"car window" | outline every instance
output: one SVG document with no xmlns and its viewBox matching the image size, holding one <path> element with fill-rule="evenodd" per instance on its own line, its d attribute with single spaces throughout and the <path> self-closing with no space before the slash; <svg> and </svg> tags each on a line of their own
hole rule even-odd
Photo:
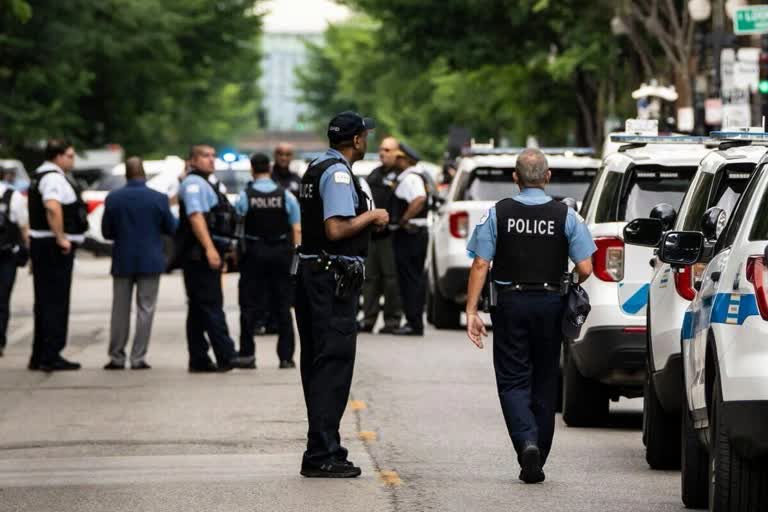
<svg viewBox="0 0 768 512">
<path fill-rule="evenodd" d="M 745 190 L 750 176 L 755 166 L 751 164 L 736 164 L 723 168 L 714 174 L 708 173 L 702 173 L 691 191 L 690 203 L 681 227 L 682 230 L 700 231 L 702 227 L 701 222 L 707 208 L 716 207 L 722 208 L 730 217 L 739 199 Z"/>
<path fill-rule="evenodd" d="M 604 172 L 605 167 L 601 167 L 592 180 L 585 195 L 581 206 L 580 213 L 583 217 L 586 215 L 593 200 L 596 187 L 599 182 L 601 177 Z"/>
<path fill-rule="evenodd" d="M 454 200 L 459 201 L 496 201 L 518 195 L 519 189 L 512 178 L 513 168 L 498 168 L 478 167 L 470 173 L 462 173 L 456 189 Z M 557 201 L 569 197 L 581 202 L 597 172 L 593 169 L 562 169 L 552 168 L 552 178 L 546 189 L 547 194 Z"/>
<path fill-rule="evenodd" d="M 657 166 L 637 166 L 629 172 L 620 201 L 618 210 L 617 221 L 628 221 L 642 217 L 647 217 L 654 206 L 660 203 L 668 203 L 678 210 L 687 191 L 691 181 L 697 169 L 696 167 L 684 167 L 676 168 Z"/>
<path fill-rule="evenodd" d="M 760 177 L 765 171 L 765 165 L 761 165 L 750 179 L 744 192 L 739 199 L 733 213 L 728 220 L 727 224 L 723 233 L 718 240 L 715 249 L 715 254 L 724 249 L 732 246 L 750 204 L 760 181 Z"/>
<path fill-rule="evenodd" d="M 618 200 L 623 174 L 608 171 L 602 189 L 599 196 L 595 214 L 595 222 L 599 223 L 604 222 L 614 222 L 616 218 L 618 207 Z"/>
<path fill-rule="evenodd" d="M 749 241 L 764 240 L 768 240 L 768 188 L 766 188 L 757 211 L 754 218 L 755 218 L 749 237 Z"/>
</svg>

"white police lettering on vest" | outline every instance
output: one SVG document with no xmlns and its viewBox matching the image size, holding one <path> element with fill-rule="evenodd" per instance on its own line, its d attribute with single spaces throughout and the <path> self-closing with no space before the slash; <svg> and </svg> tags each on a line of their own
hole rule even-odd
<svg viewBox="0 0 768 512">
<path fill-rule="evenodd" d="M 507 224 L 507 232 L 510 233 L 514 232 L 519 234 L 553 236 L 555 233 L 555 220 L 543 220 L 519 219 L 509 218 Z"/>
<path fill-rule="evenodd" d="M 250 207 L 261 208 L 282 208 L 283 197 L 257 197 L 251 198 L 250 203 Z"/>
</svg>

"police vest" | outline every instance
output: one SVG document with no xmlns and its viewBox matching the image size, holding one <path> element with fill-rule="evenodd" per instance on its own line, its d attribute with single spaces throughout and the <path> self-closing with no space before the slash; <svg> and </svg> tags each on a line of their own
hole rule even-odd
<svg viewBox="0 0 768 512">
<path fill-rule="evenodd" d="M 189 174 L 200 176 L 211 188 L 217 196 L 217 204 L 208 211 L 203 214 L 210 234 L 218 250 L 225 249 L 229 242 L 236 236 L 237 220 L 236 212 L 225 195 L 209 181 L 207 176 L 193 169 Z M 179 228 L 177 232 L 177 251 L 182 252 L 181 257 L 193 261 L 200 260 L 204 257 L 202 246 L 192 230 L 184 201 L 180 198 L 179 202 L 180 218 Z"/>
<path fill-rule="evenodd" d="M 373 170 L 366 179 L 371 191 L 373 200 L 376 207 L 390 210 L 392 199 L 394 196 L 394 190 L 395 182 L 388 177 L 390 170 L 382 166 Z M 372 232 L 372 239 L 380 239 L 388 237 L 390 233 L 389 229 L 378 232 Z"/>
<path fill-rule="evenodd" d="M 61 205 L 63 217 L 63 229 L 66 234 L 77 235 L 85 233 L 88 229 L 88 214 L 86 206 L 81 197 L 81 189 L 71 178 L 63 175 L 75 193 L 76 199 L 74 203 Z M 50 226 L 48 222 L 44 201 L 39 189 L 40 182 L 47 175 L 58 171 L 50 170 L 34 174 L 32 178 L 28 192 L 28 206 L 30 229 L 40 231 L 50 231 Z"/>
<path fill-rule="evenodd" d="M 394 193 L 402 182 L 397 182 L 393 194 L 388 210 L 390 215 L 390 223 L 393 224 L 400 224 L 399 223 L 409 206 L 407 201 L 396 196 Z M 412 219 L 426 219 L 428 214 L 430 202 L 431 204 L 430 188 L 427 180 L 421 172 L 413 171 L 410 173 L 417 175 L 424 183 L 425 189 L 427 196 L 427 200 L 422 208 Z"/>
<path fill-rule="evenodd" d="M 331 255 L 366 257 L 367 253 L 371 228 L 367 228 L 352 237 L 335 241 L 328 239 L 325 233 L 324 212 L 323 200 L 320 194 L 320 181 L 324 172 L 333 165 L 341 163 L 346 166 L 353 186 L 358 197 L 358 204 L 354 215 L 360 215 L 368 210 L 368 198 L 345 162 L 340 159 L 332 158 L 319 163 L 313 162 L 302 178 L 300 197 L 302 233 L 302 254 L 319 254 L 323 251 Z"/>
<path fill-rule="evenodd" d="M 278 186 L 273 192 L 262 192 L 254 189 L 251 182 L 246 186 L 246 193 L 248 204 L 248 209 L 244 221 L 244 233 L 247 237 L 271 240 L 287 239 L 287 235 L 291 234 L 291 229 L 286 208 L 285 198 L 286 192 L 282 187 Z"/>
<path fill-rule="evenodd" d="M 11 202 L 14 191 L 12 188 L 8 187 L 0 200 L 0 254 L 6 254 L 13 251 L 21 242 L 21 233 L 18 225 L 10 220 L 11 210 Z"/>
<path fill-rule="evenodd" d="M 526 205 L 513 199 L 503 199 L 496 204 L 497 228 L 496 252 L 493 261 L 493 280 L 520 284 L 559 284 L 562 277 L 567 270 L 569 245 L 565 230 L 568 207 L 562 203 L 553 200 L 541 205 Z"/>
</svg>

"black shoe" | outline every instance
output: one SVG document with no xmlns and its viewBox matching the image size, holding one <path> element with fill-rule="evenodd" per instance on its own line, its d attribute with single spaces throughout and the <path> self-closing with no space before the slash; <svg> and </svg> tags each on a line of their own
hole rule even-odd
<svg viewBox="0 0 768 512">
<path fill-rule="evenodd" d="M 152 368 L 149 364 L 144 361 L 142 361 L 138 363 L 134 365 L 134 364 L 131 365 L 131 369 L 134 370 L 148 370 Z"/>
<path fill-rule="evenodd" d="M 262 336 L 266 335 L 267 331 L 266 327 L 264 326 L 260 326 L 255 328 L 254 333 L 257 336 Z"/>
<path fill-rule="evenodd" d="M 256 369 L 255 358 L 254 356 L 246 357 L 240 356 L 236 356 L 231 359 L 224 365 L 219 365 L 220 371 L 228 371 L 234 368 L 245 369 Z"/>
<path fill-rule="evenodd" d="M 110 361 L 110 362 L 105 365 L 104 365 L 103 369 L 106 370 L 124 370 L 125 368 L 124 364 L 118 364 L 113 361 Z"/>
<path fill-rule="evenodd" d="M 305 477 L 310 478 L 354 478 L 361 475 L 361 469 L 347 462 L 334 460 L 315 466 L 303 462 L 300 474 Z"/>
<path fill-rule="evenodd" d="M 373 330 L 374 325 L 370 325 L 361 321 L 357 323 L 357 332 L 362 333 L 371 333 Z"/>
<path fill-rule="evenodd" d="M 187 370 L 191 373 L 209 373 L 218 372 L 218 367 L 210 360 L 202 364 L 194 365 L 190 363 Z"/>
<path fill-rule="evenodd" d="M 390 325 L 390 326 L 385 325 L 385 326 L 381 328 L 378 332 L 378 334 L 393 334 L 395 330 L 399 329 L 399 326 Z"/>
<path fill-rule="evenodd" d="M 525 443 L 524 447 L 519 456 L 519 460 L 521 468 L 519 479 L 525 483 L 530 484 L 539 483 L 545 481 L 545 475 L 541 467 L 541 456 L 540 451 L 537 445 L 530 441 Z"/>
<path fill-rule="evenodd" d="M 39 366 L 40 370 L 47 372 L 60 371 L 72 371 L 81 369 L 80 363 L 74 362 L 69 361 L 63 358 L 59 358 L 51 362 L 45 363 L 41 363 Z"/>
<path fill-rule="evenodd" d="M 391 334 L 399 336 L 423 336 L 423 329 L 417 329 L 407 324 L 403 326 L 392 330 Z"/>
<path fill-rule="evenodd" d="M 291 369 L 296 368 L 296 364 L 291 360 L 281 360 L 279 364 L 279 368 L 282 369 Z"/>
<path fill-rule="evenodd" d="M 40 368 L 40 364 L 39 362 L 30 360 L 28 364 L 27 369 L 31 371 L 38 371 L 42 368 Z"/>
<path fill-rule="evenodd" d="M 5 348 L 4 346 L 0 346 L 0 357 L 3 357 L 4 356 L 4 352 Z"/>
</svg>

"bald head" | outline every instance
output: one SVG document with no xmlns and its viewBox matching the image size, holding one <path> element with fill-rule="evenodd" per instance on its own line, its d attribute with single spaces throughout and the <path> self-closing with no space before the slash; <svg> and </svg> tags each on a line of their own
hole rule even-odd
<svg viewBox="0 0 768 512">
<path fill-rule="evenodd" d="M 276 147 L 274 151 L 274 157 L 275 167 L 280 170 L 281 169 L 288 170 L 294 155 L 294 148 L 290 143 L 280 142 Z"/>
<path fill-rule="evenodd" d="M 384 167 L 390 168 L 395 166 L 397 157 L 397 153 L 399 149 L 399 141 L 395 138 L 390 136 L 384 138 L 381 142 L 379 148 L 379 157 Z"/>
<path fill-rule="evenodd" d="M 543 187 L 549 180 L 550 175 L 546 156 L 538 149 L 529 148 L 525 150 L 517 156 L 515 172 L 516 179 L 520 187 Z"/>
<path fill-rule="evenodd" d="M 145 179 L 145 172 L 143 167 L 143 163 L 142 159 L 136 156 L 128 158 L 125 162 L 126 180 L 139 179 Z"/>
</svg>

